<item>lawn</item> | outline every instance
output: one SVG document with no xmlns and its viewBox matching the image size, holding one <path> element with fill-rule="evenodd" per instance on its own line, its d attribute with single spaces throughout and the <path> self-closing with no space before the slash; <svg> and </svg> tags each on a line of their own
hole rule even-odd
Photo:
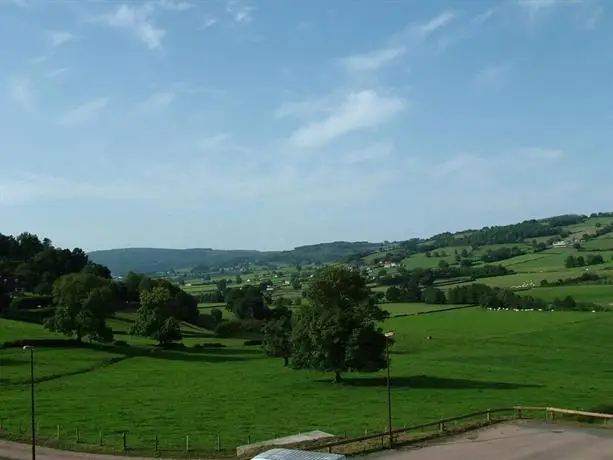
<svg viewBox="0 0 613 460">
<path fill-rule="evenodd" d="M 366 430 L 382 430 L 386 422 L 386 396 L 384 374 L 348 375 L 346 385 L 337 386 L 330 383 L 331 375 L 284 368 L 280 359 L 266 358 L 257 347 L 244 347 L 241 341 L 221 341 L 227 344 L 228 348 L 167 352 L 145 356 L 137 356 L 87 372 L 37 384 L 37 410 L 42 435 L 54 435 L 59 424 L 64 436 L 73 436 L 78 427 L 82 443 L 97 443 L 100 430 L 104 435 L 105 443 L 118 446 L 120 432 L 128 430 L 128 446 L 151 450 L 155 436 L 159 436 L 160 448 L 182 448 L 187 434 L 193 449 L 212 450 L 219 434 L 222 447 L 231 448 L 248 442 L 317 429 L 339 434 L 358 435 Z M 517 404 L 587 408 L 610 401 L 613 385 L 606 346 L 613 328 L 613 315 L 605 313 L 553 312 L 490 312 L 476 309 L 389 319 L 384 327 L 397 333 L 392 358 L 394 423 L 398 425 L 436 419 L 474 410 Z M 29 390 L 28 385 L 3 385 L 0 413 L 6 427 L 13 432 L 29 421 Z M 29 367 L 20 350 L 9 350 L 0 371 L 3 377 L 9 368 L 14 382 L 28 375 Z M 61 350 L 37 351 L 37 362 L 52 358 L 58 371 L 78 363 L 76 357 Z M 113 358 L 112 354 L 89 350 L 83 350 L 83 360 L 96 363 Z M 186 342 L 190 344 L 205 340 L 193 337 Z M 5 331 L 5 320 L 0 320 L 0 330 Z"/>
<path fill-rule="evenodd" d="M 591 302 L 600 304 L 606 306 L 613 306 L 613 285 L 591 284 L 593 285 L 560 286 L 552 287 L 539 287 L 531 289 L 527 294 L 547 300 L 552 300 L 556 298 L 562 298 L 570 296 L 577 300 L 584 302 Z"/>
</svg>

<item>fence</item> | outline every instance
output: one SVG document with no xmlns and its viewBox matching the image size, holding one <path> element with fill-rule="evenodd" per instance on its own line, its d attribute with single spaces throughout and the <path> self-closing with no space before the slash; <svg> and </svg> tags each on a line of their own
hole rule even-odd
<svg viewBox="0 0 613 460">
<path fill-rule="evenodd" d="M 515 406 L 503 408 L 489 409 L 426 423 L 394 429 L 390 432 L 387 428 L 385 430 L 356 437 L 338 437 L 315 441 L 307 441 L 286 447 L 351 455 L 369 452 L 426 441 L 446 435 L 457 434 L 477 428 L 509 420 L 526 419 L 538 419 L 551 422 L 564 419 L 581 423 L 592 423 L 597 420 L 607 422 L 613 418 L 613 414 L 534 406 Z M 37 443 L 43 445 L 62 449 L 137 455 L 151 455 L 156 456 L 168 453 L 183 457 L 197 456 L 226 457 L 236 457 L 236 445 L 229 442 L 224 443 L 222 434 L 204 435 L 196 433 L 179 438 L 175 437 L 154 435 L 140 436 L 128 431 L 109 433 L 88 431 L 83 433 L 79 428 L 66 429 L 57 424 L 53 429 L 48 426 L 42 428 L 37 424 L 36 429 Z M 6 419 L 0 419 L 0 433 L 3 438 L 28 443 L 31 439 L 31 425 L 19 423 L 14 426 L 7 423 Z M 269 444 L 249 452 L 249 456 L 270 448 Z M 245 435 L 245 442 L 249 444 L 256 441 L 255 436 Z M 268 439 L 279 437 L 275 432 Z"/>
</svg>

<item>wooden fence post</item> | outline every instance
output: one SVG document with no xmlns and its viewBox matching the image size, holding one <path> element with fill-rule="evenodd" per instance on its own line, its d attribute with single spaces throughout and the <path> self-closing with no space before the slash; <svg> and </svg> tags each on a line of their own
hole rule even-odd
<svg viewBox="0 0 613 460">
<path fill-rule="evenodd" d="M 521 419 L 523 418 L 523 413 L 522 409 L 518 409 L 518 418 Z"/>
<path fill-rule="evenodd" d="M 156 433 L 154 441 L 154 452 L 157 453 L 159 448 L 159 445 L 158 436 Z"/>
<path fill-rule="evenodd" d="M 99 431 L 99 446 L 103 446 L 103 435 L 102 431 Z"/>
<path fill-rule="evenodd" d="M 252 435 L 248 434 L 248 444 L 251 444 L 251 436 Z"/>
<path fill-rule="evenodd" d="M 445 422 L 441 421 L 439 423 L 439 432 L 440 434 L 444 433 L 444 423 Z"/>
<path fill-rule="evenodd" d="M 190 449 L 189 442 L 189 435 L 186 435 L 186 444 L 185 446 L 186 452 L 189 452 L 189 447 Z"/>
<path fill-rule="evenodd" d="M 491 409 L 488 408 L 486 412 L 486 420 L 488 423 L 491 422 Z"/>
<path fill-rule="evenodd" d="M 555 421 L 556 417 L 556 413 L 554 411 L 550 411 L 551 416 L 551 420 L 554 421 Z"/>
<path fill-rule="evenodd" d="M 79 429 L 78 427 L 75 429 L 76 443 L 79 443 L 80 441 L 80 436 Z"/>
<path fill-rule="evenodd" d="M 127 450 L 127 443 L 126 434 L 125 430 L 122 434 L 122 442 L 123 452 L 126 452 Z"/>
<path fill-rule="evenodd" d="M 219 452 L 221 449 L 221 443 L 220 434 L 217 434 L 216 445 L 216 450 Z"/>
<path fill-rule="evenodd" d="M 58 424 L 56 428 L 56 439 L 59 441 L 61 437 L 61 426 Z"/>
</svg>

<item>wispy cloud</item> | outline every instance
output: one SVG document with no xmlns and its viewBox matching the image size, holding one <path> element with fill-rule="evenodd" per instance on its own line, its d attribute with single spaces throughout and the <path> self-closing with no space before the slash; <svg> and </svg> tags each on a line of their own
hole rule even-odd
<svg viewBox="0 0 613 460">
<path fill-rule="evenodd" d="M 73 34 L 65 31 L 51 31 L 47 33 L 47 38 L 51 47 L 54 48 L 58 47 L 74 39 L 75 37 Z"/>
<path fill-rule="evenodd" d="M 109 104 L 109 98 L 105 97 L 100 97 L 91 100 L 61 115 L 57 120 L 58 124 L 65 126 L 70 126 L 77 125 L 91 121 Z"/>
<path fill-rule="evenodd" d="M 544 12 L 560 6 L 579 5 L 585 5 L 585 0 L 516 0 L 518 6 L 526 12 L 531 20 L 535 20 L 540 14 Z"/>
<path fill-rule="evenodd" d="M 218 19 L 215 17 L 210 17 L 206 16 L 202 21 L 202 23 L 200 27 L 202 29 L 207 29 L 218 23 Z"/>
<path fill-rule="evenodd" d="M 24 111 L 33 112 L 35 109 L 35 95 L 30 80 L 21 76 L 12 76 L 8 82 L 8 96 L 12 101 L 20 106 Z"/>
<path fill-rule="evenodd" d="M 286 102 L 276 109 L 274 113 L 275 118 L 283 118 L 287 117 L 302 118 L 310 118 L 326 112 L 330 110 L 334 102 L 332 96 L 315 99 L 311 99 L 300 101 L 296 101 Z"/>
<path fill-rule="evenodd" d="M 396 97 L 382 95 L 375 90 L 364 90 L 356 93 L 350 93 L 340 105 L 330 112 L 326 118 L 322 120 L 308 123 L 297 129 L 290 137 L 290 144 L 296 147 L 316 147 L 349 133 L 378 125 L 389 120 L 404 109 L 407 105 L 406 100 Z"/>
<path fill-rule="evenodd" d="M 62 68 L 57 68 L 52 70 L 45 73 L 45 77 L 48 78 L 54 79 L 66 74 L 69 68 L 65 67 L 60 67 Z"/>
<path fill-rule="evenodd" d="M 525 147 L 518 150 L 518 153 L 523 156 L 534 159 L 557 160 L 561 158 L 565 155 L 563 150 L 559 149 L 550 148 L 534 147 Z"/>
<path fill-rule="evenodd" d="M 507 81 L 511 66 L 510 62 L 506 62 L 498 64 L 487 66 L 475 75 L 476 82 L 482 85 L 499 87 L 504 85 Z"/>
<path fill-rule="evenodd" d="M 360 149 L 350 151 L 345 154 L 343 158 L 344 162 L 348 164 L 356 164 L 373 161 L 378 161 L 390 156 L 394 151 L 394 147 L 393 143 L 376 143 Z"/>
<path fill-rule="evenodd" d="M 170 105 L 173 101 L 175 97 L 172 92 L 158 92 L 151 95 L 144 101 L 140 105 L 139 110 L 146 111 L 158 109 L 162 109 Z"/>
<path fill-rule="evenodd" d="M 433 34 L 438 30 L 446 26 L 455 18 L 455 12 L 448 10 L 442 12 L 435 17 L 425 23 L 415 26 L 414 30 L 418 37 L 422 39 L 426 39 Z"/>
<path fill-rule="evenodd" d="M 180 11 L 178 12 L 186 11 L 195 7 L 193 3 L 187 1 L 179 0 L 157 0 L 154 4 L 163 9 L 174 11 Z"/>
<path fill-rule="evenodd" d="M 228 0 L 226 7 L 226 12 L 231 16 L 233 21 L 237 23 L 247 24 L 252 22 L 253 20 L 252 12 L 254 11 L 254 7 L 247 5 L 244 1 L 238 0 Z"/>
<path fill-rule="evenodd" d="M 149 3 L 131 5 L 125 4 L 119 5 L 112 13 L 96 17 L 93 20 L 104 24 L 110 27 L 123 30 L 131 34 L 143 43 L 150 49 L 159 49 L 167 32 L 162 28 L 156 25 L 153 19 L 153 15 L 155 8 L 154 4 Z"/>
<path fill-rule="evenodd" d="M 374 71 L 396 59 L 404 53 L 405 49 L 398 47 L 394 47 L 390 48 L 385 48 L 361 54 L 357 54 L 350 56 L 341 59 L 341 64 L 350 72 L 355 72 Z"/>
</svg>

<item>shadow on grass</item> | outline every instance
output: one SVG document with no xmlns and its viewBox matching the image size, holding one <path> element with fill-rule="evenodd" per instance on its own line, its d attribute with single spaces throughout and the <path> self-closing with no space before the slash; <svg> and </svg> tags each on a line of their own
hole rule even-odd
<svg viewBox="0 0 613 460">
<path fill-rule="evenodd" d="M 471 389 L 489 389 L 504 390 L 526 388 L 542 388 L 542 385 L 499 382 L 447 378 L 423 375 L 418 376 L 404 377 L 391 377 L 391 388 L 422 389 L 448 389 L 452 390 Z M 383 387 L 387 386 L 387 381 L 385 377 L 371 378 L 347 378 L 342 381 L 342 385 L 350 387 Z M 331 380 L 318 380 L 318 382 L 324 382 L 329 383 Z"/>
</svg>

